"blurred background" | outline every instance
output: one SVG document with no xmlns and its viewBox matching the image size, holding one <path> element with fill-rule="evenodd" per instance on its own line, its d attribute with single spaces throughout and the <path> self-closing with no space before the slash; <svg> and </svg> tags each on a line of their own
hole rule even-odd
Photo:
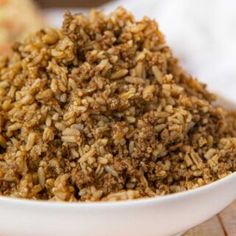
<svg viewBox="0 0 236 236">
<path fill-rule="evenodd" d="M 175 55 L 179 58 L 181 63 L 187 71 L 200 80 L 208 84 L 211 90 L 229 99 L 236 101 L 236 0 L 138 0 L 116 0 L 112 1 L 106 0 L 24 0 L 0 0 L 0 54 L 7 54 L 10 52 L 9 48 L 12 42 L 16 40 L 21 40 L 30 32 L 37 30 L 44 26 L 60 27 L 63 19 L 63 13 L 67 8 L 73 12 L 88 12 L 90 8 L 99 8 L 109 13 L 118 6 L 123 6 L 132 12 L 138 19 L 145 15 L 157 20 L 162 31 L 166 36 L 167 42 L 173 50 Z"/>
</svg>

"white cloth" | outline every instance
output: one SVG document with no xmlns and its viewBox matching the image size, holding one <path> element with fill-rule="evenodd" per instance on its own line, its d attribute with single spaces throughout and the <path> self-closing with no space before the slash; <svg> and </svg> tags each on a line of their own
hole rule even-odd
<svg viewBox="0 0 236 236">
<path fill-rule="evenodd" d="M 229 99 L 236 101 L 236 10 L 236 0 L 117 0 L 101 7 L 105 11 L 109 12 L 118 6 L 123 6 L 135 14 L 138 19 L 145 15 L 158 20 L 162 32 L 166 35 L 167 41 L 185 69 L 200 80 L 206 83 L 211 90 L 220 94 Z M 62 11 L 55 11 L 46 15 L 50 17 L 52 23 L 57 26 L 61 24 L 61 19 Z"/>
</svg>

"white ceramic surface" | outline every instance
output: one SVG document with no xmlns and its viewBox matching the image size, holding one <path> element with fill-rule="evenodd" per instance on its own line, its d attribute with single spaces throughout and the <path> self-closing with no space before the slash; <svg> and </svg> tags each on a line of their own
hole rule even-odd
<svg viewBox="0 0 236 236">
<path fill-rule="evenodd" d="M 171 236 L 187 230 L 196 225 L 201 223 L 219 212 L 236 199 L 236 173 L 231 175 L 213 183 L 197 189 L 175 194 L 162 197 L 129 201 L 96 203 L 70 203 L 48 202 L 13 199 L 0 197 L 0 235 L 3 236 L 122 236 Z"/>
</svg>

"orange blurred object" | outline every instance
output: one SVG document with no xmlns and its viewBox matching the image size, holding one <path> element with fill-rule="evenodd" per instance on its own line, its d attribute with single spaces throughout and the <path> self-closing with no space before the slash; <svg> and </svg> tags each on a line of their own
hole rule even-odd
<svg viewBox="0 0 236 236">
<path fill-rule="evenodd" d="M 21 40 L 26 35 L 41 28 L 43 24 L 43 21 L 39 13 L 37 8 L 31 0 L 0 0 L 0 54 L 7 54 L 10 52 L 10 48 L 11 44 L 15 41 Z"/>
</svg>

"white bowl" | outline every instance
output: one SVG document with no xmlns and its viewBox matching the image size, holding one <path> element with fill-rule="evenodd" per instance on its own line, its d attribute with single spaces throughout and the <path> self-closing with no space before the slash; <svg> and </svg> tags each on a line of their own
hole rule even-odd
<svg viewBox="0 0 236 236">
<path fill-rule="evenodd" d="M 192 190 L 166 196 L 153 198 L 127 201 L 115 202 L 85 203 L 70 203 L 37 201 L 13 199 L 5 197 L 0 197 L 0 235 L 9 236 L 93 236 L 163 236 L 169 236 L 179 234 L 199 224 L 213 216 L 219 212 L 236 199 L 236 172 L 222 179 L 208 185 Z"/>
</svg>

